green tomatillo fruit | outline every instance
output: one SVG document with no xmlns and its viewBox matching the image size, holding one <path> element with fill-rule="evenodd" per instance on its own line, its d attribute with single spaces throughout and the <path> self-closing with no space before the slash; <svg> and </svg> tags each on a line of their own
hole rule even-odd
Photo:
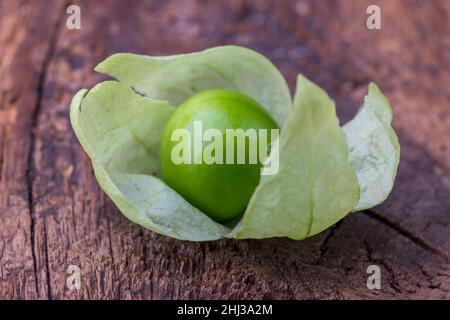
<svg viewBox="0 0 450 320">
<path fill-rule="evenodd" d="M 164 181 L 193 205 L 213 219 L 220 222 L 227 221 L 237 217 L 243 213 L 255 189 L 259 182 L 262 163 L 269 153 L 274 131 L 278 129 L 277 125 L 266 110 L 259 104 L 249 97 L 240 93 L 223 89 L 212 89 L 195 94 L 183 102 L 174 113 L 166 125 L 160 147 L 161 172 Z"/>
</svg>

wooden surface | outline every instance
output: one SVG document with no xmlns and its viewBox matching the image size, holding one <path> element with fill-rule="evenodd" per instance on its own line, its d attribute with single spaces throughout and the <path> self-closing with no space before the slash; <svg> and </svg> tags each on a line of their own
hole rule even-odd
<svg viewBox="0 0 450 320">
<path fill-rule="evenodd" d="M 68 30 L 65 26 L 67 4 L 61 1 L 29 1 L 1 0 L 0 5 L 0 299 L 92 299 L 249 298 L 301 299 L 308 298 L 346 299 L 415 298 L 450 298 L 450 1 L 231 1 L 72 1 L 81 6 L 82 30 Z M 91 86 L 104 78 L 92 71 L 95 65 L 110 54 L 123 51 L 155 55 L 162 55 L 195 51 L 222 44 L 239 44 L 263 52 L 278 66 L 293 89 L 296 73 L 302 73 L 325 88 L 335 100 L 340 117 L 345 122 L 355 113 L 371 81 L 375 81 L 387 95 L 394 108 L 394 125 L 401 142 L 401 162 L 394 190 L 386 202 L 372 210 L 350 215 L 329 230 L 305 241 L 281 239 L 239 241 L 227 240 L 205 243 L 183 242 L 157 235 L 128 221 L 99 189 L 89 161 L 75 137 L 69 122 L 69 101 L 78 89 Z M 377 3 L 381 8 L 383 29 L 370 31 L 365 26 L 368 3 Z M 81 290 L 69 290 L 66 285 L 68 265 L 78 265 L 82 271 Z M 368 290 L 366 268 L 373 264 L 381 267 L 381 290 Z"/>
</svg>

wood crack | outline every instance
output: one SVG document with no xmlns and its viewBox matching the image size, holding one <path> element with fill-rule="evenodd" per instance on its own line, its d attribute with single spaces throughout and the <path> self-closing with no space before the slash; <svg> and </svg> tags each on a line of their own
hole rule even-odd
<svg viewBox="0 0 450 320">
<path fill-rule="evenodd" d="M 316 260 L 316 261 L 312 264 L 317 265 L 321 263 L 323 257 L 327 250 L 327 246 L 330 240 L 331 239 L 342 224 L 344 220 L 342 220 L 344 219 L 340 220 L 333 226 L 328 230 L 327 234 L 321 243 L 319 247 L 319 255 Z"/>
<path fill-rule="evenodd" d="M 45 261 L 47 286 L 47 291 L 48 299 L 52 300 L 52 291 L 50 277 L 50 272 L 48 254 L 48 246 L 47 229 L 45 219 L 43 224 L 44 228 L 44 243 Z"/>
<path fill-rule="evenodd" d="M 397 223 L 381 215 L 373 210 L 364 210 L 363 212 L 367 214 L 368 216 L 389 227 L 398 233 L 409 239 L 411 241 L 422 248 L 439 256 L 445 259 L 447 262 L 450 261 L 450 254 L 440 249 L 435 247 L 425 239 L 416 234 L 412 233 L 401 226 Z"/>
<path fill-rule="evenodd" d="M 2 240 L 2 249 L 0 251 L 0 261 L 2 260 L 5 249 L 6 246 L 5 241 Z"/>
<path fill-rule="evenodd" d="M 436 290 L 439 290 L 445 293 L 446 293 L 450 292 L 450 290 L 446 290 L 448 289 L 442 287 L 442 282 L 440 282 L 436 284 L 434 284 L 434 279 L 436 279 L 425 270 L 424 266 L 420 265 L 417 265 L 420 270 L 421 274 L 425 277 L 427 282 L 429 283 L 428 288 Z M 420 288 L 422 286 L 419 284 L 416 286 Z"/>
<path fill-rule="evenodd" d="M 34 155 L 36 151 L 36 133 L 38 124 L 38 120 L 42 107 L 42 102 L 48 71 L 58 40 L 60 27 L 62 23 L 66 6 L 63 6 L 63 9 L 59 17 L 52 28 L 49 40 L 49 44 L 42 63 L 41 70 L 38 76 L 36 91 L 37 89 L 37 94 L 35 106 L 31 116 L 30 135 L 30 141 L 27 160 L 26 180 L 27 186 L 27 198 L 30 216 L 30 233 L 31 247 L 35 284 L 35 291 L 39 297 L 38 271 L 36 250 L 35 235 L 36 222 L 34 190 L 33 186 L 36 169 L 34 163 Z M 46 270 L 47 280 L 47 293 L 51 294 L 49 274 L 49 270 Z M 44 247 L 44 253 L 48 265 L 48 252 L 46 244 Z M 46 233 L 45 235 L 45 242 L 47 242 Z M 49 294 L 48 299 L 52 299 Z"/>
<path fill-rule="evenodd" d="M 373 263 L 381 265 L 387 270 L 391 277 L 391 281 L 389 283 L 394 290 L 398 293 L 402 293 L 402 292 L 399 287 L 401 287 L 396 279 L 396 278 L 394 270 L 383 260 L 374 256 L 372 248 L 371 248 L 366 240 L 363 240 L 366 250 L 367 254 L 367 258 L 369 262 L 373 262 Z"/>
</svg>

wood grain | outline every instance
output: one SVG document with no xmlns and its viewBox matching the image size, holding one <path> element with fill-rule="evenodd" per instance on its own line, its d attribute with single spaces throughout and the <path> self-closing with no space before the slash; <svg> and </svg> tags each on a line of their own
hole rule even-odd
<svg viewBox="0 0 450 320">
<path fill-rule="evenodd" d="M 68 30 L 65 25 L 67 3 L 60 1 L 21 1 L 5 0 L 0 3 L 0 299 L 212 299 L 216 298 L 255 299 L 335 299 L 450 298 L 450 31 L 450 2 L 446 1 L 193 1 L 73 1 L 81 7 L 82 30 Z M 286 76 L 292 90 L 296 74 L 302 73 L 325 88 L 336 101 L 339 115 L 344 123 L 355 113 L 371 81 L 375 81 L 387 95 L 394 108 L 394 126 L 399 135 L 402 149 L 398 177 L 393 192 L 386 202 L 372 210 L 350 215 L 327 231 L 305 241 L 281 239 L 188 243 L 160 236 L 128 221 L 98 187 L 89 161 L 72 132 L 68 114 L 70 99 L 79 88 L 91 86 L 105 78 L 92 71 L 97 63 L 114 52 L 130 52 L 161 55 L 195 51 L 222 44 L 238 44 L 258 50 L 270 58 Z M 370 30 L 365 27 L 368 4 L 377 3 L 382 10 L 382 30 Z M 379 265 L 382 271 L 382 290 L 368 290 L 366 268 L 372 264 Z M 83 273 L 81 290 L 69 290 L 66 285 L 68 265 L 78 265 Z"/>
</svg>

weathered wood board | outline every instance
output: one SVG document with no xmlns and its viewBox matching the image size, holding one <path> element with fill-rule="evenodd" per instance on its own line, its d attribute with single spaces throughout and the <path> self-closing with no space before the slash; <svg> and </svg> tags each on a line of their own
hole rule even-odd
<svg viewBox="0 0 450 320">
<path fill-rule="evenodd" d="M 239 1 L 73 1 L 81 7 L 81 30 L 70 30 L 65 27 L 67 2 L 59 1 L 27 1 L 1 0 L 0 5 L 0 299 L 107 299 L 236 298 L 311 299 L 450 298 L 450 1 Z M 296 73 L 302 73 L 325 88 L 336 101 L 339 115 L 345 122 L 355 113 L 371 81 L 375 81 L 387 95 L 394 108 L 394 127 L 399 134 L 402 150 L 398 178 L 392 194 L 384 204 L 370 211 L 352 214 L 327 231 L 305 241 L 282 239 L 188 243 L 160 236 L 128 221 L 98 187 L 89 161 L 75 137 L 68 116 L 70 99 L 77 90 L 104 79 L 93 71 L 95 65 L 110 54 L 123 51 L 155 55 L 162 55 L 195 51 L 222 44 L 238 44 L 258 50 L 268 56 L 281 69 L 293 89 Z M 367 7 L 373 3 L 381 6 L 382 30 L 366 29 Z M 70 290 L 66 285 L 68 265 L 79 265 L 82 275 L 81 290 Z M 381 290 L 368 290 L 366 268 L 373 264 L 381 266 Z"/>
</svg>

